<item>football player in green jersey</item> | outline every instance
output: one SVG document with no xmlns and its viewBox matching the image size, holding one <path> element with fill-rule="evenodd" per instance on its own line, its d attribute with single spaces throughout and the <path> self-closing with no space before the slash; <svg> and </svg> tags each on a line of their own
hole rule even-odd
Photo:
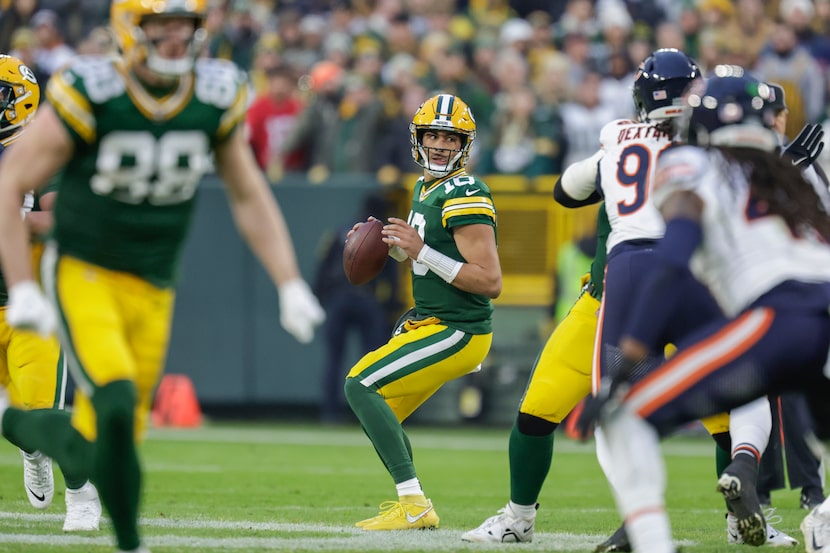
<svg viewBox="0 0 830 553">
<path fill-rule="evenodd" d="M 0 273 L 0 385 L 7 387 L 11 404 L 24 409 L 63 408 L 65 396 L 66 368 L 57 339 L 53 336 L 43 337 L 34 332 L 18 331 L 9 324 L 6 317 L 8 294 L 5 279 Z M 34 74 L 21 60 L 9 55 L 0 55 L 0 144 L 0 157 L 21 137 L 24 129 L 32 119 L 39 105 L 40 89 Z M 64 478 L 67 485 L 65 497 L 67 511 L 63 531 L 98 530 L 101 513 L 101 505 L 95 488 L 83 473 L 79 475 L 63 470 Z M 46 509 L 51 505 L 54 493 L 54 478 L 51 458 L 35 449 L 16 443 L 20 447 L 24 468 L 24 486 L 30 503 L 37 509 Z M 51 226 L 51 208 L 54 192 L 42 191 L 37 194 L 29 192 L 24 197 L 21 212 L 26 226 L 38 243 L 34 246 L 34 260 L 38 259 L 43 244 L 39 239 Z"/>
<path fill-rule="evenodd" d="M 450 94 L 439 94 L 423 103 L 414 116 L 410 128 L 413 158 L 424 168 L 424 175 L 415 184 L 409 220 L 390 218 L 383 231 L 391 256 L 400 261 L 411 259 L 414 309 L 404 315 L 388 343 L 364 356 L 349 372 L 344 386 L 347 400 L 396 485 L 398 500 L 381 503 L 379 515 L 355 524 L 365 530 L 400 530 L 438 527 L 439 519 L 431 502 L 425 495 L 415 471 L 410 443 L 401 423 L 447 381 L 477 370 L 489 351 L 492 339 L 492 299 L 501 292 L 501 270 L 496 245 L 496 211 L 486 183 L 466 173 L 465 167 L 476 132 L 475 120 L 468 106 L 459 98 Z"/>
<path fill-rule="evenodd" d="M 509 458 L 510 500 L 497 514 L 488 518 L 478 527 L 462 534 L 462 540 L 472 542 L 517 543 L 533 541 L 539 496 L 553 460 L 555 431 L 568 415 L 591 390 L 591 367 L 605 267 L 605 246 L 610 227 L 605 210 L 601 206 L 597 219 L 597 252 L 592 262 L 588 279 L 567 315 L 556 327 L 542 349 L 534 365 L 509 437 Z"/>
<path fill-rule="evenodd" d="M 300 275 L 289 233 L 280 211 L 241 131 L 249 89 L 243 72 L 228 61 L 197 59 L 203 42 L 207 0 L 113 0 L 110 20 L 120 51 L 120 56 L 78 57 L 51 78 L 46 93 L 51 104 L 40 109 L 24 135 L 0 164 L 0 255 L 9 287 L 8 323 L 48 335 L 56 328 L 78 388 L 71 421 L 51 410 L 28 412 L 0 406 L 3 435 L 47 454 L 66 468 L 90 475 L 109 514 L 119 551 L 148 551 L 140 542 L 138 527 L 141 470 L 135 445 L 143 436 L 153 393 L 162 373 L 173 311 L 175 277 L 201 177 L 211 168 L 210 154 L 226 186 L 236 226 L 279 290 L 281 325 L 301 342 L 309 342 L 324 313 Z M 26 233 L 18 212 L 23 193 L 39 189 L 58 171 L 61 175 L 54 211 L 53 239 L 43 255 L 42 279 L 47 298 L 33 279 Z"/>
</svg>

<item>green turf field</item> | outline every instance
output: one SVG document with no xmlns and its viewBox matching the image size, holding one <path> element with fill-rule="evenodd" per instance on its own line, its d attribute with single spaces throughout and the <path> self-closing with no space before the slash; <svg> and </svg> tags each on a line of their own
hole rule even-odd
<svg viewBox="0 0 830 553">
<path fill-rule="evenodd" d="M 619 521 L 590 443 L 576 443 L 557 435 L 554 463 L 541 497 L 533 544 L 483 545 L 460 542 L 460 535 L 497 511 L 508 499 L 507 447 L 508 429 L 486 430 L 475 428 L 434 429 L 418 427 L 409 429 L 419 476 L 441 519 L 440 530 L 379 533 L 364 532 L 352 527 L 355 521 L 375 515 L 379 503 L 395 498 L 393 485 L 365 436 L 357 427 L 320 427 L 312 425 L 210 425 L 198 430 L 153 430 L 142 450 L 145 477 L 142 532 L 153 553 L 305 551 L 417 552 L 498 550 L 535 551 L 589 551 L 615 529 Z M 715 491 L 713 444 L 708 438 L 673 438 L 664 444 L 669 475 L 668 502 L 676 539 L 686 552 L 746 551 L 748 546 L 726 546 L 723 500 Z M 54 505 L 43 513 L 30 508 L 23 489 L 21 462 L 17 450 L 4 441 L 0 447 L 0 553 L 113 552 L 111 529 L 106 521 L 98 533 L 64 535 L 61 530 L 63 519 L 63 483 L 57 475 Z M 805 512 L 798 509 L 798 491 L 774 491 L 773 502 L 783 519 L 778 528 L 802 540 L 798 526 Z"/>
</svg>

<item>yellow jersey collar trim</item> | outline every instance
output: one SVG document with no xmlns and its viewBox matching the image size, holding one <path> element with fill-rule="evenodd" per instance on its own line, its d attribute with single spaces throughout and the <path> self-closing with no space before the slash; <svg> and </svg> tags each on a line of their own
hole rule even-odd
<svg viewBox="0 0 830 553">
<path fill-rule="evenodd" d="M 436 179 L 430 183 L 422 183 L 422 187 L 419 196 L 421 202 L 432 193 L 431 192 L 440 187 L 442 184 L 464 172 L 464 168 L 462 167 L 442 178 Z"/>
<path fill-rule="evenodd" d="M 150 95 L 134 75 L 125 66 L 118 64 L 118 69 L 123 75 L 125 80 L 127 93 L 138 110 L 149 119 L 156 121 L 168 120 L 183 110 L 190 100 L 194 90 L 194 75 L 189 73 L 181 77 L 177 87 L 169 94 L 160 98 Z"/>
</svg>

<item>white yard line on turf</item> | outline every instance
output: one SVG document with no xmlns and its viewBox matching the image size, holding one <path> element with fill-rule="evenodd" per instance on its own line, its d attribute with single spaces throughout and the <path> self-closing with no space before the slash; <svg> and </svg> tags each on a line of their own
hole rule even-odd
<svg viewBox="0 0 830 553">
<path fill-rule="evenodd" d="M 299 550 L 332 551 L 448 551 L 503 549 L 501 544 L 471 544 L 460 541 L 461 530 L 444 529 L 427 532 L 367 532 L 350 527 L 315 524 L 192 519 L 143 518 L 140 523 L 146 528 L 189 529 L 211 529 L 245 531 L 268 531 L 292 534 L 313 533 L 317 536 L 233 537 L 215 537 L 176 535 L 172 536 L 146 535 L 147 546 L 169 547 L 184 550 L 219 550 L 294 551 Z M 58 547 L 97 546 L 111 546 L 112 539 L 105 530 L 101 535 L 91 537 L 61 533 L 47 534 L 0 533 L 0 543 L 42 545 Z M 536 533 L 533 543 L 521 545 L 522 551 L 558 551 L 591 550 L 607 536 L 596 534 L 546 533 Z M 64 515 L 0 512 L 0 519 L 33 522 L 60 522 Z M 318 534 L 332 534 L 328 538 Z M 683 542 L 688 546 L 695 543 Z"/>
</svg>

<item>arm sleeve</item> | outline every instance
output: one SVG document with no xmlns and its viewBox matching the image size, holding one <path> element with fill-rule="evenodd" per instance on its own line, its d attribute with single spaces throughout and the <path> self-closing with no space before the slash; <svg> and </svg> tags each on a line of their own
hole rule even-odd
<svg viewBox="0 0 830 553">
<path fill-rule="evenodd" d="M 565 207 L 578 207 L 595 203 L 599 200 L 600 196 L 597 190 L 598 166 L 600 160 L 604 154 L 604 150 L 598 150 L 595 154 L 588 158 L 570 165 L 561 175 L 554 188 L 554 199 Z"/>
<path fill-rule="evenodd" d="M 602 200 L 602 197 L 596 189 L 586 198 L 582 200 L 578 200 L 574 199 L 565 192 L 562 183 L 562 177 L 560 176 L 555 185 L 553 195 L 556 202 L 565 207 L 570 208 L 576 208 L 594 204 Z"/>
</svg>

